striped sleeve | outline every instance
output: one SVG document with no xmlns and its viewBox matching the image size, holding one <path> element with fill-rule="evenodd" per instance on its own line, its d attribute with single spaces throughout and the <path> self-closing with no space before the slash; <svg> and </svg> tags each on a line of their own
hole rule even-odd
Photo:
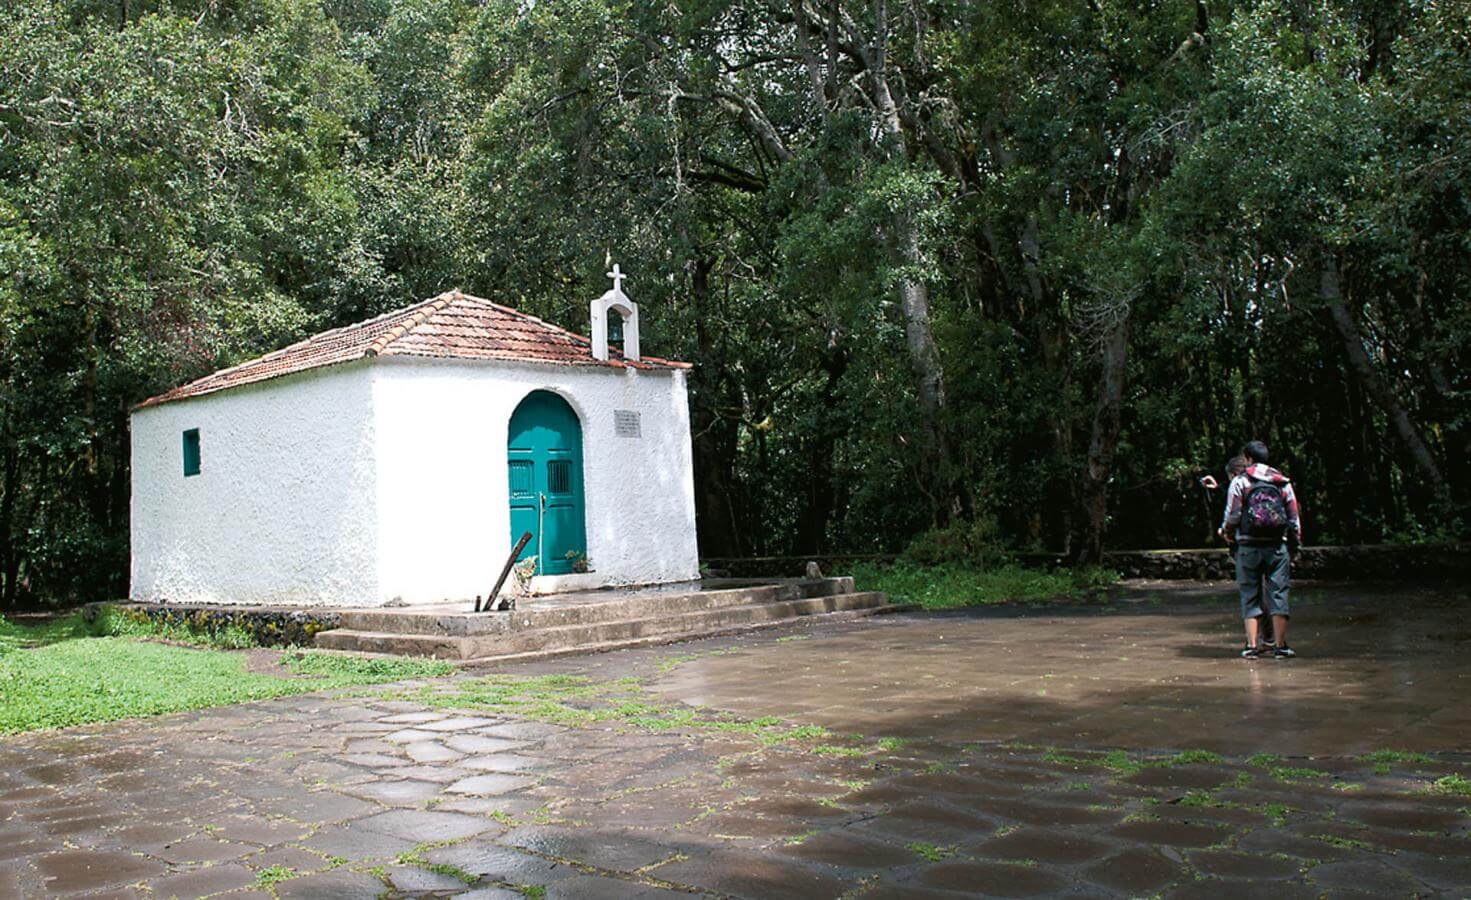
<svg viewBox="0 0 1471 900">
<path fill-rule="evenodd" d="M 1295 543 L 1300 543 L 1302 536 L 1302 526 L 1299 506 L 1295 491 L 1290 481 L 1285 487 L 1283 494 L 1288 516 L 1288 534 Z"/>
<path fill-rule="evenodd" d="M 1241 509 L 1246 480 L 1242 475 L 1232 479 L 1228 489 L 1226 506 L 1221 528 L 1223 533 L 1230 539 L 1234 539 L 1233 535 L 1241 517 Z"/>
</svg>

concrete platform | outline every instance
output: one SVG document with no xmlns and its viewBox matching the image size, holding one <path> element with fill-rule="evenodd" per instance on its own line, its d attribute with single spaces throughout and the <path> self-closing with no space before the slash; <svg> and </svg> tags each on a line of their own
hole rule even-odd
<svg viewBox="0 0 1471 900">
<path fill-rule="evenodd" d="M 338 627 L 315 635 L 315 646 L 325 649 L 415 656 L 464 661 L 522 659 L 659 644 L 782 624 L 804 617 L 852 618 L 913 609 L 908 605 L 891 604 L 883 593 L 856 591 L 851 577 L 812 579 L 711 579 L 697 583 L 647 589 L 583 591 L 521 598 L 513 611 L 476 613 L 466 604 L 389 609 L 378 608 L 341 610 Z"/>
</svg>

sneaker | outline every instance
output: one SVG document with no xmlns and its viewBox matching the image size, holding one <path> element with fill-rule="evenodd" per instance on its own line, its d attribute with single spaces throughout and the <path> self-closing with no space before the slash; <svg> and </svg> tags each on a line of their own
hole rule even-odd
<svg viewBox="0 0 1471 900">
<path fill-rule="evenodd" d="M 1283 644 L 1275 649 L 1273 654 L 1276 659 L 1287 659 L 1294 658 L 1296 654 L 1289 646 Z"/>
<path fill-rule="evenodd" d="M 1264 654 L 1270 651 L 1274 651 L 1277 646 L 1274 640 L 1265 638 L 1260 640 L 1259 645 L 1260 650 Z"/>
<path fill-rule="evenodd" d="M 1257 659 L 1262 655 L 1260 650 L 1258 647 L 1250 645 L 1246 645 L 1241 652 L 1240 656 L 1244 659 Z"/>
</svg>

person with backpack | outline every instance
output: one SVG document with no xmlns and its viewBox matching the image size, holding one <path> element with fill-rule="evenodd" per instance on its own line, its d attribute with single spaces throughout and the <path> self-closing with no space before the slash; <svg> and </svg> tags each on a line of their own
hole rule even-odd
<svg viewBox="0 0 1471 900">
<path fill-rule="evenodd" d="M 1259 618 L 1270 615 L 1277 644 L 1271 655 L 1278 659 L 1292 659 L 1296 654 L 1287 643 L 1288 603 L 1291 561 L 1301 543 L 1301 521 L 1298 501 L 1289 478 L 1268 465 L 1269 450 L 1261 441 L 1251 441 L 1241 449 L 1250 465 L 1230 482 L 1221 535 L 1236 546 L 1236 573 L 1247 642 L 1240 655 L 1248 660 L 1267 655 L 1259 641 Z"/>
<path fill-rule="evenodd" d="M 1259 629 L 1258 647 L 1265 651 L 1276 651 L 1276 642 L 1271 616 L 1263 615 L 1258 617 Z M 1229 459 L 1225 467 L 1225 480 L 1227 487 L 1249 467 L 1250 461 L 1243 455 L 1239 454 Z M 1208 474 L 1199 480 L 1202 487 L 1212 492 L 1221 488 L 1221 484 L 1212 476 Z M 1233 542 L 1228 544 L 1229 555 L 1233 565 L 1236 563 L 1237 545 Z M 1223 533 L 1218 529 L 1218 534 Z"/>
</svg>

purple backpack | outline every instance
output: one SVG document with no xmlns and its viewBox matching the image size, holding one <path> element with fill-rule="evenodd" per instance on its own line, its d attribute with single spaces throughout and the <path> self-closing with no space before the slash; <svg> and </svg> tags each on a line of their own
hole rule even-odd
<svg viewBox="0 0 1471 900">
<path fill-rule="evenodd" d="M 1290 481 L 1286 479 L 1278 480 L 1264 479 L 1248 474 L 1250 483 L 1243 496 L 1240 534 L 1242 538 L 1262 542 L 1283 540 L 1289 523 L 1285 490 Z"/>
</svg>

